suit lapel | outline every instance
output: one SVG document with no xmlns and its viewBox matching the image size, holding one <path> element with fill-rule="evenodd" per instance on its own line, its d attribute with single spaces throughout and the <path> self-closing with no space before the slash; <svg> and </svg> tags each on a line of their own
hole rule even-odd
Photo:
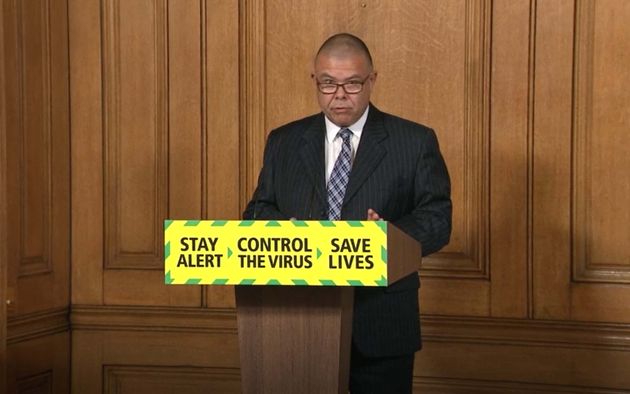
<svg viewBox="0 0 630 394">
<path fill-rule="evenodd" d="M 349 202 L 369 176 L 380 163 L 387 151 L 381 146 L 381 142 L 388 136 L 383 124 L 382 113 L 375 107 L 371 105 L 366 123 L 352 168 L 348 184 L 344 198 L 344 206 Z"/>
<path fill-rule="evenodd" d="M 305 131 L 303 135 L 304 143 L 300 149 L 300 156 L 306 168 L 306 173 L 315 189 L 315 193 L 322 203 L 322 206 L 326 206 L 325 202 L 327 201 L 325 189 L 325 165 L 324 158 L 325 126 L 323 114 L 320 114 L 309 126 Z"/>
</svg>

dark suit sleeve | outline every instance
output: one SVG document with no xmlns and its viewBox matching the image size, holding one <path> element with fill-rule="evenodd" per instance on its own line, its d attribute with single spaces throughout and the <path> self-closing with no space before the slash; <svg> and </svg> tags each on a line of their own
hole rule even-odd
<svg viewBox="0 0 630 394">
<path fill-rule="evenodd" d="M 412 212 L 395 221 L 395 225 L 419 241 L 422 246 L 422 255 L 425 256 L 438 251 L 449 242 L 451 230 L 452 205 L 450 197 L 450 180 L 448 172 L 439 148 L 438 142 L 435 133 L 429 129 L 423 144 L 423 148 L 417 160 L 414 181 L 414 208 Z"/>
<path fill-rule="evenodd" d="M 265 149 L 263 161 L 263 167 L 259 175 L 258 184 L 253 196 L 243 213 L 243 219 L 285 220 L 290 218 L 278 210 L 274 185 L 274 177 L 276 157 L 280 146 L 280 139 L 278 133 L 274 131 L 268 137 Z"/>
</svg>

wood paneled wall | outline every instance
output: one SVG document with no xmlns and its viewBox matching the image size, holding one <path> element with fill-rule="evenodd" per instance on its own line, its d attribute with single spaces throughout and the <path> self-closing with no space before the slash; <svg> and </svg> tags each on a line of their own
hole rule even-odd
<svg viewBox="0 0 630 394">
<path fill-rule="evenodd" d="M 424 348 L 416 357 L 414 385 L 417 392 L 440 393 L 556 392 L 617 393 L 630 391 L 630 194 L 628 145 L 630 141 L 630 27 L 630 3 L 624 0 L 404 0 L 300 1 L 268 0 L 77 0 L 59 1 L 7 0 L 2 3 L 0 120 L 7 128 L 0 131 L 0 220 L 6 210 L 7 266 L 0 287 L 0 295 L 15 294 L 8 315 L 9 392 L 68 392 L 67 365 L 72 363 L 72 393 L 162 393 L 239 392 L 238 352 L 233 293 L 230 287 L 176 287 L 163 285 L 161 223 L 164 218 L 238 218 L 255 185 L 267 133 L 276 126 L 318 110 L 310 77 L 312 57 L 325 37 L 344 30 L 363 37 L 372 51 L 379 76 L 372 102 L 382 109 L 435 128 L 451 175 L 454 201 L 453 233 L 450 246 L 423 261 L 421 295 Z M 73 345 L 70 362 L 67 312 L 69 303 Z M 42 348 L 55 351 L 44 357 Z"/>
<path fill-rule="evenodd" d="M 2 389 L 9 393 L 20 392 L 52 393 L 69 391 L 70 377 L 70 339 L 69 332 L 70 268 L 70 183 L 68 65 L 67 5 L 65 1 L 28 1 L 8 0 L 2 2 L 2 96 L 2 151 L 2 244 L 3 286 L 2 303 L 7 309 L 7 320 L 2 319 L 3 330 L 2 341 L 6 349 L 8 380 Z"/>
<path fill-rule="evenodd" d="M 77 1 L 69 1 L 72 123 L 72 263 L 73 389 L 74 393 L 101 392 L 114 393 L 239 392 L 238 353 L 233 288 L 170 286 L 164 285 L 162 223 L 165 218 L 239 218 L 242 207 L 240 196 L 240 162 L 239 3 L 224 1 Z"/>
</svg>

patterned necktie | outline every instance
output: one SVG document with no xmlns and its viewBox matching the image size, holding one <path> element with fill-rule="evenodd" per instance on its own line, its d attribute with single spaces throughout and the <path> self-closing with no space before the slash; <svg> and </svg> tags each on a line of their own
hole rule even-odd
<svg viewBox="0 0 630 394">
<path fill-rule="evenodd" d="M 335 163 L 327 186 L 328 200 L 328 220 L 339 220 L 341 216 L 341 210 L 351 168 L 351 148 L 350 139 L 352 135 L 352 131 L 346 128 L 342 128 L 337 135 L 343 139 L 342 148 L 340 153 Z"/>
</svg>

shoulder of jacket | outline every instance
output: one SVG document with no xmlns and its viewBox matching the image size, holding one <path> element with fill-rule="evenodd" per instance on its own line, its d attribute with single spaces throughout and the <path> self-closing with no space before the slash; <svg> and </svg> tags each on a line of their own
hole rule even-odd
<svg viewBox="0 0 630 394">
<path fill-rule="evenodd" d="M 269 137 L 286 137 L 294 135 L 301 135 L 305 129 L 306 129 L 321 116 L 321 112 L 317 114 L 311 115 L 300 119 L 289 122 L 276 128 L 271 131 Z"/>
<path fill-rule="evenodd" d="M 389 132 L 406 134 L 407 135 L 423 138 L 433 135 L 434 133 L 433 129 L 420 123 L 413 121 L 394 115 L 385 112 L 381 112 L 384 126 Z"/>
</svg>

